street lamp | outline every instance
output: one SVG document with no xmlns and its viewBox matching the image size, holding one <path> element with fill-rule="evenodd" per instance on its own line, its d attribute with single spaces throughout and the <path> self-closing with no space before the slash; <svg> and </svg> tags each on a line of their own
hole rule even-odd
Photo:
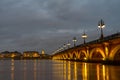
<svg viewBox="0 0 120 80">
<path fill-rule="evenodd" d="M 84 39 L 84 45 L 86 43 L 85 38 L 86 40 L 87 36 L 85 32 L 82 34 L 82 38 Z"/>
<path fill-rule="evenodd" d="M 64 50 L 66 48 L 66 44 L 64 44 L 63 46 Z"/>
<path fill-rule="evenodd" d="M 100 40 L 101 38 L 102 40 L 104 36 L 103 33 L 103 29 L 105 26 L 104 21 L 101 19 L 98 23 L 98 28 L 100 28 L 101 32 Z"/>
<path fill-rule="evenodd" d="M 77 41 L 76 37 L 73 37 L 74 48 L 76 45 L 76 41 Z"/>
<path fill-rule="evenodd" d="M 69 49 L 71 44 L 69 42 L 69 40 L 67 44 L 67 45 Z"/>
</svg>

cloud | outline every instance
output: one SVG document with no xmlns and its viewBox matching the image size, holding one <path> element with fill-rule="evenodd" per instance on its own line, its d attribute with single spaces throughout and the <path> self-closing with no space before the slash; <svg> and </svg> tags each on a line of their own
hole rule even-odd
<svg viewBox="0 0 120 80">
<path fill-rule="evenodd" d="M 45 48 L 47 53 L 50 53 L 55 49 L 64 44 L 68 42 L 68 39 L 72 44 L 72 39 L 75 35 L 76 36 L 78 40 L 78 44 L 82 43 L 81 34 L 83 33 L 84 29 L 88 35 L 88 41 L 98 38 L 100 33 L 99 34 L 99 29 L 97 28 L 98 22 L 102 18 L 105 22 L 106 26 L 104 30 L 104 34 L 106 35 L 113 34 L 110 32 L 115 32 L 119 30 L 120 29 L 119 24 L 120 18 L 119 16 L 120 12 L 119 8 L 120 2 L 119 0 L 98 0 L 100 1 L 92 0 L 0 0 L 0 40 L 1 38 L 0 45 L 1 51 L 8 50 L 16 50 L 20 51 L 29 50 L 39 50 L 39 51 L 44 48 L 44 50 Z"/>
</svg>

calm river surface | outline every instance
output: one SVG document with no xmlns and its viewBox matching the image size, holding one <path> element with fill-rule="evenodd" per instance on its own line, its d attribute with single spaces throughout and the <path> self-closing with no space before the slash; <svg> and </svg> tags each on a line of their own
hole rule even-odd
<svg viewBox="0 0 120 80">
<path fill-rule="evenodd" d="M 45 60 L 0 60 L 0 80 L 120 80 L 120 66 L 115 66 L 105 65 L 93 63 L 75 62 L 67 61 L 63 61 Z"/>
</svg>

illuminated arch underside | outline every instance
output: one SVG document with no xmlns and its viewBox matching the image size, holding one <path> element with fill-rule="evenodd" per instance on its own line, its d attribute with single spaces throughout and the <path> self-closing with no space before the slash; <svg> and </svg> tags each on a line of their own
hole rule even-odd
<svg viewBox="0 0 120 80">
<path fill-rule="evenodd" d="M 105 57 L 105 53 L 103 52 L 104 51 L 99 48 L 95 48 L 91 50 L 90 55 L 90 59 L 96 58 L 97 59 L 104 59 Z"/>
<path fill-rule="evenodd" d="M 87 58 L 87 54 L 86 51 L 82 50 L 80 53 L 80 59 L 82 59 Z"/>
<path fill-rule="evenodd" d="M 117 46 L 113 49 L 112 50 L 109 57 L 111 61 L 112 60 L 114 60 L 117 56 L 117 59 L 120 54 L 120 45 L 119 45 Z"/>
</svg>

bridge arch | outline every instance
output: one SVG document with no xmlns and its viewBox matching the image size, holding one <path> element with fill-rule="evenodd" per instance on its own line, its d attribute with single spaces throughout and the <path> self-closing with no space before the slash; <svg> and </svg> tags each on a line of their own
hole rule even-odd
<svg viewBox="0 0 120 80">
<path fill-rule="evenodd" d="M 73 51 L 71 54 L 71 58 L 73 59 L 77 59 L 78 53 L 77 51 Z"/>
<path fill-rule="evenodd" d="M 61 58 L 59 59 L 63 59 L 63 55 L 58 56 Z"/>
<path fill-rule="evenodd" d="M 67 57 L 65 54 L 61 56 L 63 56 L 63 59 L 66 59 Z"/>
<path fill-rule="evenodd" d="M 105 54 L 103 50 L 99 48 L 95 48 L 91 50 L 90 53 L 89 58 L 92 59 L 94 53 L 97 55 L 101 56 L 104 60 L 105 58 Z M 100 53 L 98 54 L 95 53 Z M 99 58 L 98 57 L 98 59 L 99 59 Z"/>
<path fill-rule="evenodd" d="M 68 52 L 68 58 L 71 59 L 72 59 L 73 54 L 70 52 Z"/>
<path fill-rule="evenodd" d="M 67 54 L 64 54 L 66 57 L 67 60 L 69 57 L 69 55 Z"/>
<path fill-rule="evenodd" d="M 114 60 L 115 56 L 117 53 L 117 51 L 118 53 L 120 49 L 120 45 L 117 46 L 113 49 L 112 50 L 110 53 L 110 57 L 109 55 L 110 60 Z"/>
<path fill-rule="evenodd" d="M 87 52 L 85 50 L 81 50 L 79 54 L 80 55 L 80 59 L 87 59 Z"/>
</svg>

